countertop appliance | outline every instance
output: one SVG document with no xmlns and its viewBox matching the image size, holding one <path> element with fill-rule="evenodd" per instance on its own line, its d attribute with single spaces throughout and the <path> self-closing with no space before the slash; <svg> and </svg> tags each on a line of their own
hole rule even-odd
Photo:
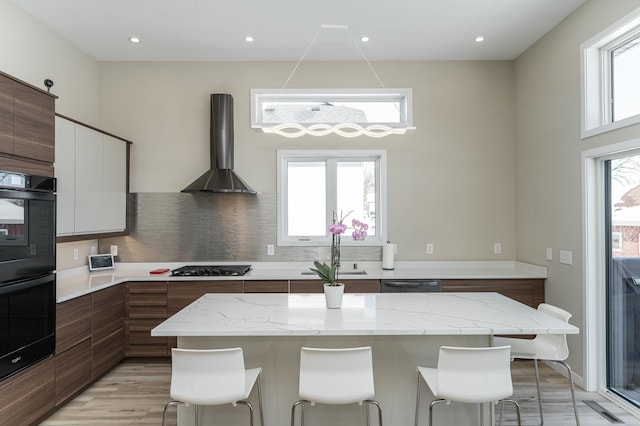
<svg viewBox="0 0 640 426">
<path fill-rule="evenodd" d="M 381 293 L 410 293 L 433 292 L 442 292 L 442 284 L 440 280 L 432 279 L 383 279 L 381 282 Z"/>
<path fill-rule="evenodd" d="M 171 271 L 171 276 L 242 276 L 251 270 L 251 265 L 187 265 Z"/>
<path fill-rule="evenodd" d="M 30 175 L 14 172 L 0 171 L 0 380 L 16 373 L 53 354 L 55 347 L 56 276 L 54 272 L 56 265 L 55 251 L 56 247 L 56 215 L 55 178 Z"/>
</svg>

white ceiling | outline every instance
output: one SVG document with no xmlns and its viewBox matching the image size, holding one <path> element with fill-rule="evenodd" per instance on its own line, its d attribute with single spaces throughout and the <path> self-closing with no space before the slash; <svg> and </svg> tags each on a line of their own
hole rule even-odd
<svg viewBox="0 0 640 426">
<path fill-rule="evenodd" d="M 359 60 L 363 58 L 356 45 L 360 46 L 365 57 L 371 60 L 510 60 L 515 58 L 582 4 L 584 0 L 218 0 L 11 0 L 17 5 L 96 60 L 105 61 L 236 61 L 299 60 L 310 46 L 306 60 Z M 314 43 L 310 43 L 322 25 L 346 25 L 348 29 L 323 29 Z M 143 42 L 134 46 L 126 40 L 133 35 L 140 37 Z M 364 34 L 371 38 L 365 45 L 359 40 Z M 473 40 L 480 35 L 485 36 L 485 42 L 477 43 Z M 249 34 L 256 40 L 249 44 L 243 40 Z"/>
</svg>

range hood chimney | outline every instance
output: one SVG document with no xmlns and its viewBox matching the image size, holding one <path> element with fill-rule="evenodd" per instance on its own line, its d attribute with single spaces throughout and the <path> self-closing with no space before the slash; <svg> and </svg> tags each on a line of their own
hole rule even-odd
<svg viewBox="0 0 640 426">
<path fill-rule="evenodd" d="M 233 171 L 234 161 L 234 131 L 233 108 L 233 97 L 229 94 L 211 94 L 210 148 L 210 169 L 180 192 L 193 193 L 203 192 L 212 193 L 244 193 L 257 194 Z"/>
</svg>

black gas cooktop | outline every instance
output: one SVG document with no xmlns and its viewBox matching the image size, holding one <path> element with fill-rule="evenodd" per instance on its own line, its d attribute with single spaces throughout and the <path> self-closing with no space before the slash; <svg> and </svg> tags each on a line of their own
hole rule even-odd
<svg viewBox="0 0 640 426">
<path fill-rule="evenodd" d="M 251 270 L 251 265 L 188 265 L 171 271 L 171 276 L 242 276 Z"/>
</svg>

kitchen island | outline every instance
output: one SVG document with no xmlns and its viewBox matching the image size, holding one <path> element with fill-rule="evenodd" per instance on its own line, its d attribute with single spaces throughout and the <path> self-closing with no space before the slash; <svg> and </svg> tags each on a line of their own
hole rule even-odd
<svg viewBox="0 0 640 426">
<path fill-rule="evenodd" d="M 439 346 L 444 345 L 469 346 L 487 346 L 494 334 L 578 334 L 578 329 L 520 303 L 495 293 L 420 293 L 416 294 L 346 294 L 342 309 L 325 309 L 323 294 L 207 294 L 153 329 L 152 336 L 177 336 L 179 348 L 218 348 L 243 346 L 247 367 L 262 366 L 265 425 L 289 425 L 291 404 L 297 399 L 297 384 L 300 347 L 343 347 L 372 346 L 377 400 L 382 403 L 385 425 L 412 426 L 415 406 L 416 365 L 436 366 Z M 309 425 L 319 424 L 348 425 L 357 422 L 361 412 L 353 407 L 318 407 L 309 407 L 305 415 Z M 473 425 L 479 413 L 477 406 L 453 405 L 440 407 L 435 417 L 438 424 Z M 218 407 L 200 410 L 204 417 L 214 419 L 224 425 L 246 424 L 246 415 L 241 408 Z M 191 424 L 191 409 L 180 409 L 179 424 Z M 426 405 L 432 397 L 427 390 L 421 403 Z"/>
</svg>

